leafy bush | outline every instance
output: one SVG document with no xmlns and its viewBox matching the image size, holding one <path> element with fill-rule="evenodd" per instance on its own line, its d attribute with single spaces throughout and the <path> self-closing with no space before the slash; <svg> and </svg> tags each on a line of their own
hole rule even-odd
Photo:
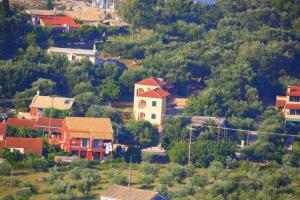
<svg viewBox="0 0 300 200">
<path fill-rule="evenodd" d="M 191 177 L 190 182 L 190 184 L 196 187 L 203 187 L 207 185 L 208 183 L 208 177 L 205 175 L 195 174 Z"/>
<path fill-rule="evenodd" d="M 155 180 L 153 176 L 149 175 L 144 175 L 142 176 L 141 176 L 138 182 L 143 186 L 141 187 L 148 187 L 153 183 L 154 183 Z"/>
<path fill-rule="evenodd" d="M 113 172 L 112 170 L 109 174 L 108 172 L 109 179 L 110 177 L 110 182 L 114 184 L 122 185 L 126 185 L 128 184 L 128 180 L 127 176 L 122 173 L 123 172 L 113 170 Z"/>
<path fill-rule="evenodd" d="M 139 171 L 145 175 L 157 176 L 158 170 L 159 172 L 159 167 L 153 164 L 143 162 L 143 164 L 142 162 L 139 166 Z"/>
<path fill-rule="evenodd" d="M 8 164 L 10 163 L 4 162 L 0 164 L 0 175 L 10 175 L 11 166 Z"/>
<path fill-rule="evenodd" d="M 177 164 L 170 164 L 172 165 L 168 166 L 167 170 L 174 179 L 174 180 L 178 182 L 178 183 L 183 181 L 183 180 L 186 176 L 186 168 L 181 166 Z"/>
<path fill-rule="evenodd" d="M 16 199 L 28 200 L 33 194 L 30 188 L 26 187 L 22 188 L 21 190 L 19 190 L 15 193 Z"/>
</svg>

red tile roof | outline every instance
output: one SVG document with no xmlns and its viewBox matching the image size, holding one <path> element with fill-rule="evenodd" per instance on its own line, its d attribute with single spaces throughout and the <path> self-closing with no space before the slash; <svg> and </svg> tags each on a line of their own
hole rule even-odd
<svg viewBox="0 0 300 200">
<path fill-rule="evenodd" d="M 286 95 L 289 96 L 300 96 L 300 86 L 288 86 L 287 93 Z"/>
<path fill-rule="evenodd" d="M 46 25 L 55 27 L 56 28 L 66 28 L 67 25 L 70 28 L 78 28 L 81 26 L 75 22 L 72 18 L 73 17 L 67 16 L 39 16 L 40 20 Z"/>
<path fill-rule="evenodd" d="M 24 149 L 24 152 L 27 153 L 31 152 L 35 154 L 42 155 L 43 145 L 43 143 L 42 138 L 23 138 L 11 137 L 7 137 L 4 141 L 0 141 L 0 148 L 17 148 Z"/>
<path fill-rule="evenodd" d="M 4 136 L 6 132 L 6 123 L 0 122 L 0 135 L 3 135 Z"/>
<path fill-rule="evenodd" d="M 157 86 L 161 87 L 167 84 L 167 83 L 159 79 L 154 77 L 150 77 L 150 78 L 145 79 L 137 83 L 138 84 L 142 85 Z"/>
<path fill-rule="evenodd" d="M 61 119 L 51 118 L 51 121 L 50 118 L 39 118 L 36 122 L 35 125 L 36 128 L 48 129 L 49 125 L 49 121 L 50 123 L 51 131 L 60 132 L 63 124 L 63 119 Z"/>
<path fill-rule="evenodd" d="M 170 95 L 168 92 L 160 88 L 155 88 L 157 89 L 150 90 L 140 94 L 137 96 L 143 97 L 158 98 L 164 98 Z"/>
<path fill-rule="evenodd" d="M 289 103 L 285 105 L 285 108 L 290 109 L 300 110 L 300 104 L 290 103 Z"/>
<path fill-rule="evenodd" d="M 10 125 L 20 127 L 24 127 L 28 128 L 35 129 L 35 122 L 34 120 L 22 119 L 13 118 L 9 118 L 7 121 L 7 124 Z"/>
</svg>

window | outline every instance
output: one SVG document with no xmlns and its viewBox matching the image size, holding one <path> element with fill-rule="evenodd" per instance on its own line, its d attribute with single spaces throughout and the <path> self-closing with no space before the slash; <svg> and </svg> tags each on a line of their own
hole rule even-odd
<svg viewBox="0 0 300 200">
<path fill-rule="evenodd" d="M 300 110 L 297 110 L 291 109 L 289 112 L 290 115 L 300 115 Z"/>
<path fill-rule="evenodd" d="M 142 100 L 140 100 L 139 104 L 139 108 L 145 108 L 146 106 L 146 101 Z"/>
<path fill-rule="evenodd" d="M 72 55 L 72 61 L 75 61 L 76 59 L 76 55 Z"/>
<path fill-rule="evenodd" d="M 144 93 L 144 90 L 141 88 L 140 87 L 137 91 L 137 95 Z"/>
<path fill-rule="evenodd" d="M 89 145 L 88 146 L 89 142 L 89 139 L 85 138 L 84 139 L 83 137 L 81 146 L 84 147 L 88 147 Z"/>
<path fill-rule="evenodd" d="M 151 114 L 151 119 L 156 119 L 156 114 Z"/>
<path fill-rule="evenodd" d="M 300 102 L 300 97 L 298 96 L 290 96 L 290 102 Z"/>
<path fill-rule="evenodd" d="M 93 142 L 93 147 L 96 148 L 100 148 L 101 147 L 101 143 L 99 139 L 94 139 Z"/>
<path fill-rule="evenodd" d="M 157 102 L 156 101 L 152 101 L 152 107 L 156 107 L 157 106 Z"/>
</svg>

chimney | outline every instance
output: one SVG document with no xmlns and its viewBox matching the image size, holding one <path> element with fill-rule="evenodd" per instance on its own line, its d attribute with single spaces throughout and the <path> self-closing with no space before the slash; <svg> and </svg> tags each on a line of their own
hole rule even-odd
<svg viewBox="0 0 300 200">
<path fill-rule="evenodd" d="M 40 94 L 40 91 L 38 89 L 37 91 L 37 96 L 41 95 Z"/>
<path fill-rule="evenodd" d="M 94 43 L 93 48 L 94 51 L 97 51 L 96 47 L 96 43 Z"/>
<path fill-rule="evenodd" d="M 289 87 L 288 85 L 287 92 L 288 93 L 292 92 L 291 91 L 290 85 Z"/>
</svg>

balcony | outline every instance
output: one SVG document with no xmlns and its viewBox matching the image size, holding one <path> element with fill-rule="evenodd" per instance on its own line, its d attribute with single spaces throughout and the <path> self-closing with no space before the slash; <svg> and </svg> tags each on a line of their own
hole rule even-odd
<svg viewBox="0 0 300 200">
<path fill-rule="evenodd" d="M 285 117 L 286 120 L 289 121 L 300 122 L 300 115 L 294 115 L 286 114 Z"/>
</svg>

